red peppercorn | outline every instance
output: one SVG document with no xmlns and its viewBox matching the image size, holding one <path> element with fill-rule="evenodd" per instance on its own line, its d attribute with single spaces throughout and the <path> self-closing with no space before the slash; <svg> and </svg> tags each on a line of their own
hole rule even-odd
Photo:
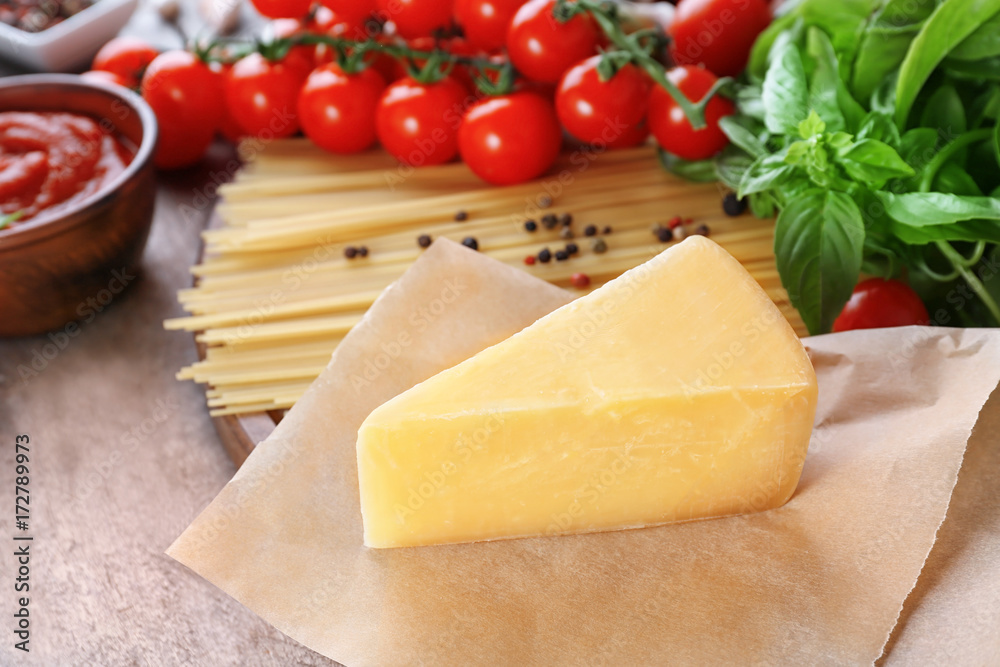
<svg viewBox="0 0 1000 667">
<path fill-rule="evenodd" d="M 532 255 L 531 255 L 524 257 L 524 264 L 529 265 L 534 265 L 536 262 L 536 257 Z"/>
<path fill-rule="evenodd" d="M 571 277 L 570 281 L 573 286 L 577 288 L 582 289 L 587 288 L 590 284 L 590 279 L 588 275 L 584 273 L 574 273 Z"/>
<path fill-rule="evenodd" d="M 674 216 L 668 221 L 667 225 L 670 230 L 672 230 L 682 225 L 683 224 L 682 220 L 680 216 Z"/>
</svg>

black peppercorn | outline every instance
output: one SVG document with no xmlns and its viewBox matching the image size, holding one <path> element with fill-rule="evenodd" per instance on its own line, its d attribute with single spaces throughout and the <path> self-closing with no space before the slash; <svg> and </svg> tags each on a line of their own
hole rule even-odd
<svg viewBox="0 0 1000 667">
<path fill-rule="evenodd" d="M 565 249 L 571 255 L 576 255 L 579 251 L 579 247 L 574 243 L 568 243 Z"/>
<path fill-rule="evenodd" d="M 473 237 L 467 237 L 463 239 L 462 244 L 467 247 L 473 250 L 479 250 L 478 241 Z"/>
<path fill-rule="evenodd" d="M 587 225 L 584 230 L 584 236 L 591 237 L 596 235 L 598 231 L 596 225 Z"/>
<path fill-rule="evenodd" d="M 358 249 L 353 246 L 348 246 L 344 248 L 344 256 L 349 259 L 352 259 L 358 255 Z"/>
<path fill-rule="evenodd" d="M 417 239 L 418 246 L 422 248 L 426 248 L 430 246 L 432 242 L 431 236 L 427 234 L 421 234 Z"/>
<path fill-rule="evenodd" d="M 458 210 L 454 216 L 454 220 L 460 222 L 468 220 L 468 213 L 463 210 Z"/>
<path fill-rule="evenodd" d="M 555 254 L 555 259 L 558 261 L 566 261 L 569 257 L 569 253 L 565 250 L 558 250 Z"/>
<path fill-rule="evenodd" d="M 745 212 L 747 208 L 747 203 L 746 198 L 738 198 L 735 192 L 729 192 L 724 197 L 722 203 L 723 209 L 726 215 L 733 216 L 738 216 Z"/>
<path fill-rule="evenodd" d="M 545 214 L 541 219 L 542 225 L 547 229 L 551 230 L 556 226 L 558 222 L 557 217 L 553 214 Z"/>
<path fill-rule="evenodd" d="M 367 257 L 369 253 L 369 249 L 365 246 L 362 245 L 357 248 L 357 253 L 359 257 Z"/>
<path fill-rule="evenodd" d="M 543 263 L 547 263 L 551 261 L 552 257 L 552 253 L 548 248 L 544 248 L 539 252 L 537 257 L 539 262 Z"/>
<path fill-rule="evenodd" d="M 535 220 L 527 220 L 524 224 L 525 230 L 529 232 L 535 232 L 538 228 L 537 224 Z"/>
</svg>

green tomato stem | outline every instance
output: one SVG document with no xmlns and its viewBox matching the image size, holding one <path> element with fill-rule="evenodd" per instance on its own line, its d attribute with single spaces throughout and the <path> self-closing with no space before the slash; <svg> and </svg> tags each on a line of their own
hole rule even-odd
<svg viewBox="0 0 1000 667">
<path fill-rule="evenodd" d="M 602 4 L 591 0 L 578 0 L 572 3 L 565 3 L 561 0 L 557 5 L 557 11 L 562 5 L 568 11 L 577 13 L 585 11 L 590 14 L 607 37 L 615 46 L 631 55 L 633 62 L 644 69 L 657 84 L 665 89 L 683 111 L 688 121 L 694 129 L 703 129 L 706 125 L 704 110 L 710 100 L 722 87 L 731 81 L 727 78 L 719 79 L 702 99 L 696 103 L 688 99 L 680 89 L 667 78 L 664 67 L 647 53 L 640 45 L 638 39 L 633 39 L 623 32 L 619 23 Z"/>
</svg>

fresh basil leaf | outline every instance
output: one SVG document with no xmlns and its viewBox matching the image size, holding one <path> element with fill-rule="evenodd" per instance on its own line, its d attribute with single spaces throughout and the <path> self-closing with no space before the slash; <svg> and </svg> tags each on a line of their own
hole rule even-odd
<svg viewBox="0 0 1000 667">
<path fill-rule="evenodd" d="M 992 142 L 995 155 L 997 159 L 997 163 L 1000 164 L 1000 121 L 994 124 L 993 142 Z"/>
<path fill-rule="evenodd" d="M 865 115 L 861 122 L 856 135 L 856 140 L 873 139 L 886 143 L 896 149 L 900 148 L 901 136 L 890 114 L 876 111 L 872 111 Z"/>
<path fill-rule="evenodd" d="M 789 201 L 778 216 L 775 231 L 775 250 L 779 275 L 792 303 L 798 310 L 810 333 L 814 335 L 830 331 L 834 320 L 847 302 L 858 279 L 862 262 L 865 230 L 860 211 L 855 202 L 845 193 L 812 189 Z"/>
<path fill-rule="evenodd" d="M 974 61 L 969 61 L 947 58 L 942 62 L 942 69 L 953 79 L 972 82 L 977 84 L 986 81 L 996 82 L 1000 81 L 1000 55 L 995 57 Z"/>
<path fill-rule="evenodd" d="M 758 121 L 763 122 L 766 114 L 762 98 L 762 89 L 758 86 L 745 86 L 738 89 L 736 95 L 736 102 L 741 114 Z"/>
<path fill-rule="evenodd" d="M 831 131 L 856 130 L 864 115 L 864 110 L 849 91 L 843 77 L 836 52 L 829 38 L 822 30 L 810 28 L 807 35 L 807 52 L 816 62 L 810 87 L 810 104 L 826 122 Z"/>
<path fill-rule="evenodd" d="M 947 136 L 957 136 L 965 132 L 968 127 L 964 104 L 955 87 L 948 83 L 937 88 L 928 99 L 921 113 L 920 123 L 921 127 L 929 127 L 939 130 Z"/>
<path fill-rule="evenodd" d="M 864 139 L 848 147 L 837 152 L 842 167 L 851 177 L 873 189 L 881 189 L 889 179 L 912 176 L 916 173 L 899 155 L 890 145 L 873 139 Z"/>
<path fill-rule="evenodd" d="M 775 17 L 774 21 L 756 38 L 751 51 L 746 72 L 752 81 L 762 81 L 767 71 L 771 51 L 778 36 L 794 26 L 799 19 L 797 13 L 791 12 L 779 17 Z M 781 8 L 788 9 L 789 2 L 785 2 Z"/>
<path fill-rule="evenodd" d="M 804 68 L 800 52 L 794 43 L 786 41 L 775 46 L 778 50 L 769 67 L 763 83 L 762 98 L 765 111 L 764 122 L 769 131 L 776 134 L 791 134 L 796 132 L 798 123 L 808 115 L 808 90 Z"/>
<path fill-rule="evenodd" d="M 878 192 L 878 196 L 885 208 L 888 215 L 899 222 L 916 227 L 943 225 L 970 220 L 981 219 L 1000 221 L 1000 200 L 992 197 L 968 197 L 944 193 L 930 192 L 895 194 L 888 192 Z"/>
<path fill-rule="evenodd" d="M 890 114 L 894 116 L 896 103 L 896 91 L 898 80 L 898 70 L 894 70 L 886 75 L 872 94 L 870 101 L 870 107 L 872 110 Z"/>
<path fill-rule="evenodd" d="M 947 224 L 921 227 L 903 223 L 894 220 L 891 227 L 892 233 L 903 242 L 910 245 L 924 245 L 938 241 L 967 241 L 974 242 L 985 241 L 995 243 L 1000 243 L 1000 224 L 994 221 L 976 220 Z"/>
<path fill-rule="evenodd" d="M 730 145 L 715 157 L 715 167 L 718 180 L 733 190 L 737 190 L 744 175 L 754 161 L 752 157 L 734 145 Z"/>
<path fill-rule="evenodd" d="M 939 141 L 939 134 L 934 128 L 914 128 L 902 135 L 900 142 L 899 155 L 913 168 L 918 171 L 922 170 L 933 158 L 936 154 Z"/>
<path fill-rule="evenodd" d="M 951 51 L 950 57 L 962 60 L 975 61 L 1000 55 L 1000 13 L 998 13 L 982 24 Z"/>
<path fill-rule="evenodd" d="M 965 169 L 955 162 L 948 162 L 939 169 L 933 181 L 933 191 L 964 196 L 982 196 L 982 192 L 975 180 Z"/>
<path fill-rule="evenodd" d="M 922 23 L 933 11 L 936 5 L 936 0 L 889 0 L 878 14 L 874 23 L 878 28 L 906 27 Z"/>
<path fill-rule="evenodd" d="M 685 160 L 662 149 L 658 149 L 659 158 L 662 166 L 669 172 L 686 179 L 697 182 L 712 182 L 716 180 L 715 164 L 711 159 L 696 161 Z"/>
<path fill-rule="evenodd" d="M 827 126 L 825 122 L 815 110 L 811 110 L 808 117 L 798 124 L 798 135 L 803 139 L 808 139 L 814 136 L 823 134 L 826 130 Z"/>
<path fill-rule="evenodd" d="M 912 106 L 924 84 L 932 72 L 951 51 L 985 22 L 1000 11 L 1000 0 L 948 0 L 939 5 L 926 21 L 917 35 L 911 43 L 906 56 L 901 65 L 896 91 L 896 108 L 894 117 L 898 126 L 904 127 L 909 117 Z"/>
<path fill-rule="evenodd" d="M 767 150 L 763 142 L 741 121 L 739 116 L 725 116 L 719 120 L 719 127 L 724 132 L 731 142 L 756 158 L 767 154 Z"/>
<path fill-rule="evenodd" d="M 768 192 L 763 192 L 752 195 L 750 195 L 748 199 L 751 211 L 755 217 L 763 219 L 774 217 L 777 206 L 774 196 Z"/>
<path fill-rule="evenodd" d="M 795 173 L 795 167 L 784 163 L 783 156 L 775 155 L 768 155 L 756 159 L 745 172 L 737 190 L 737 196 L 741 198 L 747 195 L 773 189 L 785 182 Z"/>
</svg>

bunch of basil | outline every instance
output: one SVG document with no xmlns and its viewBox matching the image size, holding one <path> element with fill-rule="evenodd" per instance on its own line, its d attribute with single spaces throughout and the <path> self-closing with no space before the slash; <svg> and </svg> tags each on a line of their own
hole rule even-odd
<svg viewBox="0 0 1000 667">
<path fill-rule="evenodd" d="M 739 111 L 720 124 L 733 143 L 713 160 L 694 164 L 664 156 L 664 165 L 679 174 L 700 180 L 717 179 L 748 198 L 753 214 L 764 218 L 777 214 L 775 250 L 781 281 L 812 334 L 828 332 L 862 273 L 886 277 L 905 276 L 928 305 L 934 325 L 1000 326 L 1000 198 L 1000 0 L 789 0 L 773 24 L 757 39 L 746 74 L 732 91 Z"/>
</svg>

